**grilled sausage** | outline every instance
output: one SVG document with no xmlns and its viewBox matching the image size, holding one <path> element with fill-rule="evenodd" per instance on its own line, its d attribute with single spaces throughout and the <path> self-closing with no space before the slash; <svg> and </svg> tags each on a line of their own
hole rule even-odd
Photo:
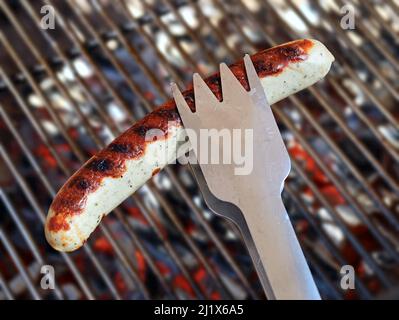
<svg viewBox="0 0 399 320">
<path fill-rule="evenodd" d="M 46 239 L 56 249 L 62 251 L 72 251 L 82 246 L 103 218 L 105 216 L 167 164 L 176 159 L 178 142 L 184 141 L 185 135 L 174 101 L 170 100 L 136 123 L 104 149 L 90 159 L 65 183 L 56 196 L 49 210 L 45 227 Z M 304 39 L 291 42 L 256 53 L 251 57 L 270 104 L 274 103 L 315 83 L 326 75 L 334 58 L 324 45 L 315 40 Z M 243 86 L 249 89 L 242 60 L 229 67 Z M 221 99 L 220 74 L 216 73 L 205 80 L 217 98 Z M 195 103 L 192 87 L 183 93 L 188 104 L 194 111 Z M 146 140 L 151 129 L 156 129 L 162 134 L 151 141 Z M 187 143 L 185 148 L 182 152 L 188 151 Z"/>
</svg>

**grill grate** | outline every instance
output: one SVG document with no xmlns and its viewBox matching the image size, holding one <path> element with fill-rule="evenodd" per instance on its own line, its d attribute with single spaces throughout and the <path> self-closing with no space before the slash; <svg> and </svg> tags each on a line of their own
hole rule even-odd
<svg viewBox="0 0 399 320">
<path fill-rule="evenodd" d="M 212 215 L 204 204 L 188 167 L 179 166 L 167 167 L 107 217 L 83 248 L 71 254 L 58 254 L 46 244 L 43 235 L 43 222 L 48 207 L 57 189 L 86 159 L 169 96 L 169 83 L 173 80 L 182 86 L 189 81 L 194 71 L 204 75 L 216 70 L 220 61 L 231 62 L 249 53 L 297 38 L 314 37 L 324 42 L 337 59 L 328 77 L 316 85 L 277 104 L 273 108 L 292 158 L 292 170 L 284 192 L 285 202 L 323 298 L 345 299 L 382 297 L 398 289 L 399 174 L 398 92 L 398 3 L 394 1 L 319 1 L 205 0 L 113 1 L 9 0 L 0 2 L 0 206 L 0 298 L 56 299 L 241 298 L 265 298 L 238 230 L 230 222 Z M 340 268 L 349 263 L 356 270 L 356 292 L 340 289 Z M 349 3 L 356 10 L 355 30 L 343 30 L 340 26 L 342 14 L 339 9 Z M 56 290 L 43 290 L 40 285 L 42 265 L 55 266 Z M 55 11 L 55 30 L 41 29 L 40 7 L 50 5 Z"/>
</svg>

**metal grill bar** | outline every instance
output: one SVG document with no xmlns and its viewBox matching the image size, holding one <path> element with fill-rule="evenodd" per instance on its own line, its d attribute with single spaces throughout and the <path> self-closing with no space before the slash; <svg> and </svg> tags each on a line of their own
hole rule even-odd
<svg viewBox="0 0 399 320">
<path fill-rule="evenodd" d="M 380 80 L 383 84 L 385 88 L 389 91 L 396 100 L 398 100 L 399 95 L 397 90 L 392 86 L 390 80 L 385 77 L 374 65 L 373 61 L 368 58 L 365 53 L 358 48 L 343 30 L 339 28 L 339 26 L 336 21 L 332 18 L 330 14 L 325 15 L 326 20 L 334 26 L 338 31 L 339 35 L 347 39 L 346 43 L 350 48 L 350 49 L 354 51 L 359 60 L 363 62 L 374 76 Z"/>
<path fill-rule="evenodd" d="M 317 131 L 321 134 L 322 134 L 326 141 L 329 142 L 330 140 L 324 132 L 320 126 L 318 126 Z M 313 95 L 315 95 L 318 100 L 320 100 L 320 96 L 318 94 L 313 88 L 310 88 L 309 91 L 311 91 Z M 317 121 L 314 119 L 312 119 L 309 113 L 307 113 L 309 117 L 310 123 L 314 124 L 315 126 L 317 125 Z M 296 106 L 299 106 L 299 101 L 296 100 L 297 99 L 293 97 L 292 100 L 295 100 L 296 104 Z M 372 226 L 371 222 L 369 223 L 370 231 L 371 231 L 374 229 Z M 391 250 L 391 251 L 396 257 L 397 253 L 397 252 Z M 325 105 L 329 106 L 325 103 L 324 104 L 321 105 L 327 106 Z M 303 109 L 305 108 L 300 108 L 302 112 L 302 109 L 305 110 Z M 362 175 L 358 174 L 359 177 Z M 301 145 L 305 145 L 304 143 Z M 317 159 L 316 157 L 313 158 Z M 335 149 L 338 150 L 338 148 Z M 340 154 L 342 154 L 341 151 Z M 318 164 L 321 165 L 321 163 Z M 337 184 L 336 184 L 337 186 L 339 185 Z M 345 195 L 345 193 L 342 194 Z M 370 260 L 369 260 L 370 262 L 372 261 Z M 386 281 L 385 282 L 388 284 Z"/>
<path fill-rule="evenodd" d="M 218 41 L 222 44 L 230 56 L 232 56 L 236 59 L 240 58 L 238 53 L 232 48 L 228 44 L 224 36 L 221 31 L 212 24 L 199 7 L 197 2 L 194 0 L 189 0 L 190 5 L 195 9 L 196 15 L 197 13 L 200 18 L 202 20 L 200 21 L 205 23 L 207 27 L 208 27 L 212 30 L 212 34 L 216 36 Z"/>
<path fill-rule="evenodd" d="M 361 30 L 362 34 L 369 42 L 373 44 L 380 54 L 398 71 L 399 69 L 399 65 L 396 59 L 392 53 L 390 51 L 392 50 L 383 42 L 379 41 L 379 40 L 375 35 L 373 32 L 369 32 L 366 25 L 361 20 L 357 22 L 357 26 L 359 30 Z M 344 5 L 342 1 L 338 1 L 342 7 Z"/>
<path fill-rule="evenodd" d="M 42 265 L 44 265 L 44 259 L 38 248 L 38 246 L 32 236 L 25 224 L 18 215 L 4 192 L 0 188 L 0 197 L 5 205 L 8 211 L 17 225 L 27 245 L 30 249 L 35 257 L 36 261 Z M 58 299 L 62 299 L 63 295 L 61 291 L 57 288 L 55 288 L 54 293 Z"/>
<path fill-rule="evenodd" d="M 379 25 L 389 33 L 391 37 L 395 38 L 397 36 L 398 32 L 393 29 L 391 25 L 383 20 L 380 15 L 376 10 L 376 6 L 373 6 L 372 3 L 366 2 L 365 1 L 364 5 L 367 9 L 372 17 L 379 23 Z M 399 15 L 399 11 L 397 9 L 397 5 L 398 4 L 393 1 L 387 1 L 390 3 L 389 7 L 398 15 Z"/>
<path fill-rule="evenodd" d="M 326 248 L 333 256 L 336 260 L 339 265 L 348 265 L 348 261 L 344 258 L 342 256 L 335 244 L 331 240 L 322 227 L 320 222 L 313 217 L 316 215 L 313 211 L 308 209 L 302 200 L 294 197 L 295 192 L 290 188 L 292 187 L 287 186 L 286 191 L 294 200 L 296 204 L 300 209 L 300 213 L 309 221 L 313 228 L 320 238 Z M 364 298 L 370 299 L 372 295 L 360 279 L 356 275 L 356 282 L 359 286 L 359 290 Z M 306 256 L 307 258 L 312 255 L 311 250 L 306 250 L 307 254 Z M 344 228 L 345 232 L 346 230 L 345 226 Z M 310 213 L 307 212 L 310 211 Z"/>
<path fill-rule="evenodd" d="M 346 125 L 343 121 L 340 121 L 340 126 L 345 129 L 348 136 L 352 137 L 352 139 L 357 141 L 355 143 L 357 147 L 361 148 L 364 155 L 377 167 L 383 172 L 383 175 L 385 179 L 389 180 L 392 185 L 396 190 L 397 187 L 397 183 L 393 181 L 392 180 L 385 171 L 377 162 L 375 159 L 366 148 L 362 148 L 362 147 L 362 143 L 358 140 L 354 134 L 350 133 L 350 131 Z M 320 103 L 320 105 L 324 107 L 329 114 L 335 116 L 333 116 L 336 121 L 340 118 L 336 116 L 336 114 L 323 99 L 320 94 L 316 92 L 313 88 L 309 88 L 309 90 L 316 98 Z M 281 18 L 282 23 L 284 23 L 288 28 L 288 26 L 285 21 L 284 22 Z M 369 159 L 371 158 L 372 160 Z"/>
<path fill-rule="evenodd" d="M 324 107 L 328 113 L 332 115 L 334 114 L 334 117 L 336 121 L 339 119 L 336 115 L 336 113 L 332 110 L 321 96 L 320 94 L 316 92 L 313 88 L 309 88 L 309 90 L 312 94 L 316 96 L 316 98 L 320 103 L 320 105 Z M 350 131 L 346 125 L 341 121 L 339 122 L 340 126 L 342 123 L 342 128 L 346 129 L 346 133 L 353 136 L 354 139 L 355 137 Z M 362 152 L 369 154 L 369 152 L 364 148 L 363 148 Z M 360 173 L 355 174 L 359 177 L 361 177 Z M 368 187 L 368 185 L 366 181 L 364 186 Z M 397 187 L 395 182 L 393 182 L 393 186 Z M 356 144 L 356 146 L 361 147 L 361 145 Z M 381 167 L 378 163 L 378 166 L 376 163 L 376 166 Z M 388 175 L 384 172 L 386 176 Z M 357 143 L 358 139 L 356 139 Z M 360 178 L 360 179 L 364 180 L 361 178 Z M 375 198 L 378 199 L 378 197 Z M 368 189 L 367 187 L 366 190 Z"/>
<path fill-rule="evenodd" d="M 104 280 L 110 288 L 111 292 L 113 292 L 116 296 L 114 297 L 118 297 L 118 295 L 114 286 L 112 282 L 106 273 L 104 268 L 101 265 L 98 260 L 93 253 L 90 247 L 86 245 L 87 249 L 84 250 L 86 250 L 88 254 L 92 259 L 93 264 L 96 266 L 99 272 L 102 276 Z M 55 195 L 55 190 L 51 187 L 49 187 L 48 191 L 52 197 Z M 131 266 L 127 260 L 128 259 L 123 260 L 126 265 L 126 270 L 130 270 Z M 43 172 L 39 169 L 40 175 L 38 175 L 44 179 L 46 179 Z M 50 186 L 49 182 L 46 180 L 46 181 L 46 186 Z M 104 228 L 103 232 L 108 232 L 108 229 Z M 71 174 L 71 171 L 67 171 L 67 174 Z M 123 253 L 119 251 L 119 255 L 123 255 Z M 6 78 L 3 73 L 3 79 L 7 79 Z M 44 213 L 40 216 L 44 217 Z M 44 218 L 43 217 L 42 222 L 44 222 Z M 9 80 L 7 84 L 10 84 Z M 31 159 L 34 157 L 28 157 Z M 116 242 L 114 245 L 117 246 Z M 16 92 L 15 90 L 14 88 L 14 92 Z M 109 233 L 106 234 L 109 235 Z"/>
<path fill-rule="evenodd" d="M 44 222 L 44 216 L 41 211 L 37 202 L 33 196 L 32 192 L 29 189 L 25 182 L 16 169 L 7 155 L 2 145 L 0 145 L 0 149 L 1 155 L 4 160 L 20 186 L 22 188 L 25 195 L 31 203 L 32 207 L 41 219 L 42 225 Z M 82 288 L 86 295 L 90 299 L 94 299 L 94 295 L 93 295 L 85 282 L 79 272 L 76 272 L 75 276 L 76 276 L 78 281 L 79 281 Z M 26 280 L 29 280 L 28 276 L 23 278 Z M 30 282 L 31 287 L 33 286 Z M 69 261 L 69 256 L 68 259 Z"/>
</svg>

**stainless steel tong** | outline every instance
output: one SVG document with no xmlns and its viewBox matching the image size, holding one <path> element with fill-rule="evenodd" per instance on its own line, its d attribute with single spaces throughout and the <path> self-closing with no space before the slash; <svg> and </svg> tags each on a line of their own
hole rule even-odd
<svg viewBox="0 0 399 320">
<path fill-rule="evenodd" d="M 237 224 L 241 231 L 268 299 L 321 299 L 281 198 L 284 182 L 290 171 L 290 159 L 265 94 L 250 57 L 246 54 L 244 61 L 250 90 L 246 91 L 226 65 L 221 63 L 220 70 L 223 100 L 219 101 L 197 73 L 193 77 L 196 112 L 191 111 L 176 85 L 172 83 L 172 91 L 177 107 L 193 149 L 196 162 L 191 163 L 194 173 L 206 202 L 212 211 L 231 220 Z"/>
</svg>

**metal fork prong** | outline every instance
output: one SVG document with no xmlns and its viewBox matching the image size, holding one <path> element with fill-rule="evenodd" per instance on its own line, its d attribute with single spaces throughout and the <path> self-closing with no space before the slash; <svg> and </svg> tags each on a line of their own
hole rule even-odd
<svg viewBox="0 0 399 320">
<path fill-rule="evenodd" d="M 226 104 L 231 102 L 231 99 L 235 99 L 236 96 L 237 98 L 237 94 L 241 94 L 243 95 L 247 94 L 246 90 L 245 89 L 237 79 L 230 69 L 225 63 L 221 63 L 220 66 L 220 72 L 221 82 L 223 101 Z M 228 90 L 225 89 L 228 88 Z"/>
<path fill-rule="evenodd" d="M 180 106 L 184 106 L 188 108 L 189 108 L 181 92 L 176 83 L 171 83 L 171 88 L 172 94 L 176 103 L 178 110 Z"/>
<path fill-rule="evenodd" d="M 215 112 L 217 107 L 220 103 L 216 97 L 202 78 L 197 72 L 193 76 L 193 81 L 194 95 L 196 107 L 196 112 L 199 116 L 202 114 L 207 114 L 210 112 Z"/>
<path fill-rule="evenodd" d="M 266 97 L 266 101 L 267 103 L 267 98 L 265 95 L 262 85 L 256 71 L 251 59 L 249 55 L 247 53 L 244 57 L 244 63 L 247 77 L 249 85 L 251 95 L 256 99 L 265 99 Z M 264 105 L 263 103 L 262 106 Z"/>
<path fill-rule="evenodd" d="M 196 112 L 194 114 L 186 102 L 183 96 L 176 83 L 172 83 L 171 86 L 171 90 L 180 116 L 182 120 L 183 124 L 191 125 L 197 121 L 197 117 Z"/>
</svg>

